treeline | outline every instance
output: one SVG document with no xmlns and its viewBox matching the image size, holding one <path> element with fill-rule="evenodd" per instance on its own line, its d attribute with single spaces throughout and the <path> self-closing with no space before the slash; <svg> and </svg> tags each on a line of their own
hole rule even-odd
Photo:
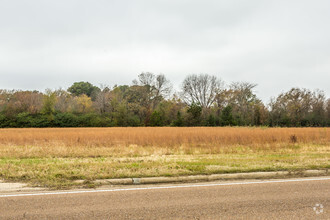
<svg viewBox="0 0 330 220">
<path fill-rule="evenodd" d="M 98 127 L 121 126 L 284 126 L 288 127 L 313 126 L 330 126 L 330 99 L 320 90 L 314 91 L 298 88 L 294 88 L 271 99 L 270 103 L 264 104 L 254 93 L 255 84 L 246 82 L 235 82 L 225 86 L 224 82 L 216 77 L 205 74 L 187 76 L 183 82 L 179 92 L 173 92 L 171 83 L 163 74 L 157 75 L 148 72 L 139 74 L 137 79 L 133 81 L 131 85 L 121 85 L 112 87 L 104 86 L 97 87 L 88 82 L 77 82 L 67 89 L 48 90 L 44 93 L 37 91 L 0 90 L 0 127 L 4 128 L 11 127 Z"/>
</svg>

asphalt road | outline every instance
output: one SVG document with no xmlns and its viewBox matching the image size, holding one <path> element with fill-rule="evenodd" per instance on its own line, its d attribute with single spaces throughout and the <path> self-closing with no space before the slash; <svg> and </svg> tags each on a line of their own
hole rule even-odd
<svg viewBox="0 0 330 220">
<path fill-rule="evenodd" d="M 15 194 L 0 194 L 0 219 L 330 219 L 330 177 L 326 178 L 316 178 L 288 180 L 263 181 L 225 182 L 217 182 L 200 184 L 137 186 L 109 188 L 97 191 L 46 192 L 33 192 L 29 195 Z"/>
</svg>

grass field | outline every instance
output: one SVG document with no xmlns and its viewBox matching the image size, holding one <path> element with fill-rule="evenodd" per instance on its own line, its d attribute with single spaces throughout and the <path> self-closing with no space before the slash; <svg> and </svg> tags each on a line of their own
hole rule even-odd
<svg viewBox="0 0 330 220">
<path fill-rule="evenodd" d="M 97 179 L 151 176 L 170 176 L 238 172 L 289 170 L 319 169 L 330 168 L 330 128 L 262 128 L 232 127 L 212 128 L 208 127 L 184 128 L 154 128 L 148 127 L 146 128 L 56 128 L 34 129 L 0 129 L 0 178 L 10 181 L 26 182 L 36 186 L 44 186 L 52 188 L 66 188 L 80 185 L 91 186 L 90 181 Z M 74 182 L 81 179 L 86 181 L 82 183 Z"/>
</svg>

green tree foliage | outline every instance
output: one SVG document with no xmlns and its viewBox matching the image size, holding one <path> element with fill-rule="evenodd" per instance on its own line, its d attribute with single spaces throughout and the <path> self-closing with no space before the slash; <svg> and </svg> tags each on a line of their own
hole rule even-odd
<svg viewBox="0 0 330 220">
<path fill-rule="evenodd" d="M 151 115 L 150 122 L 150 126 L 163 126 L 163 119 L 161 113 L 157 111 L 154 111 Z"/>
<path fill-rule="evenodd" d="M 232 109 L 231 105 L 229 105 L 225 107 L 222 112 L 221 117 L 221 124 L 224 126 L 236 125 L 236 123 L 233 117 L 232 113 Z"/>
<path fill-rule="evenodd" d="M 212 114 L 210 114 L 207 119 L 206 127 L 207 126 L 216 126 L 217 122 L 216 124 L 216 119 L 214 115 Z"/>
<path fill-rule="evenodd" d="M 200 126 L 201 123 L 202 107 L 200 104 L 192 103 L 187 110 L 188 116 L 187 121 L 186 119 L 186 124 L 190 126 Z"/>
<path fill-rule="evenodd" d="M 100 88 L 97 87 L 88 82 L 83 82 L 83 81 L 81 82 L 76 82 L 70 87 L 69 87 L 67 91 L 71 93 L 72 95 L 77 96 L 85 95 L 92 98 L 94 100 L 99 92 L 101 91 Z"/>
<path fill-rule="evenodd" d="M 172 125 L 176 127 L 182 127 L 184 124 L 183 118 L 180 111 L 178 111 L 177 114 L 176 120 L 173 121 Z"/>
</svg>

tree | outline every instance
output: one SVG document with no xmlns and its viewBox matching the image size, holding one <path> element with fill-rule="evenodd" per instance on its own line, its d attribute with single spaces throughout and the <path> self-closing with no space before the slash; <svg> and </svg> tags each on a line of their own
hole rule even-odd
<svg viewBox="0 0 330 220">
<path fill-rule="evenodd" d="M 145 125 L 149 125 L 151 114 L 164 99 L 170 93 L 172 86 L 170 82 L 166 78 L 163 74 L 155 75 L 149 72 L 144 73 L 144 72 L 138 75 L 138 80 L 133 80 L 133 85 L 129 89 L 128 93 L 127 98 L 128 103 L 134 103 L 140 105 L 140 116 L 141 120 L 143 120 Z"/>
<path fill-rule="evenodd" d="M 212 114 L 211 113 L 207 119 L 206 124 L 208 126 L 216 126 L 216 119 L 214 115 Z"/>
<path fill-rule="evenodd" d="M 153 126 L 162 126 L 163 124 L 163 119 L 161 113 L 157 111 L 154 111 L 151 115 L 150 121 L 150 125 Z"/>
<path fill-rule="evenodd" d="M 318 90 L 313 92 L 307 89 L 293 88 L 288 91 L 279 95 L 276 99 L 273 98 L 270 103 L 270 116 L 271 124 L 277 126 L 318 126 L 325 125 L 326 117 L 326 101 L 325 96 L 323 92 Z"/>
<path fill-rule="evenodd" d="M 75 97 L 75 104 L 76 104 L 75 108 L 75 112 L 80 113 L 88 113 L 92 112 L 92 102 L 91 98 L 84 94 L 77 97 Z"/>
<path fill-rule="evenodd" d="M 62 89 L 59 89 L 54 91 L 55 95 L 56 93 L 56 102 L 54 108 L 55 106 L 55 111 L 65 113 L 63 112 L 68 112 L 72 111 L 73 106 L 72 106 L 74 101 L 74 97 L 68 92 Z"/>
<path fill-rule="evenodd" d="M 327 108 L 326 97 L 323 91 L 319 90 L 317 90 L 313 92 L 311 103 L 311 109 L 309 113 L 308 120 L 308 125 L 311 126 L 327 126 L 327 121 L 326 110 Z"/>
<path fill-rule="evenodd" d="M 187 124 L 191 126 L 199 126 L 201 121 L 202 107 L 201 105 L 194 103 L 192 103 L 187 110 L 187 112 L 189 115 L 189 117 L 187 119 Z"/>
<path fill-rule="evenodd" d="M 182 125 L 184 124 L 182 116 L 180 111 L 177 112 L 176 120 L 174 120 L 172 125 L 178 127 L 184 126 Z"/>
<path fill-rule="evenodd" d="M 169 125 L 177 118 L 177 114 L 187 106 L 179 100 L 178 100 L 174 98 L 171 100 L 164 100 L 159 103 L 156 109 L 160 113 L 163 120 L 163 124 L 165 125 Z"/>
<path fill-rule="evenodd" d="M 46 115 L 49 121 L 53 121 L 54 119 L 55 108 L 56 96 L 55 92 L 53 92 L 50 90 L 46 90 L 46 93 L 44 94 L 43 105 L 41 112 L 42 114 Z"/>
<path fill-rule="evenodd" d="M 327 98 L 326 105 L 326 113 L 327 111 L 326 118 L 326 122 L 327 122 L 326 126 L 330 126 L 330 97 L 328 100 Z"/>
<path fill-rule="evenodd" d="M 148 72 L 144 72 L 138 75 L 138 80 L 133 80 L 133 85 L 136 85 L 145 87 L 145 91 L 147 92 L 149 101 L 152 102 L 153 106 L 151 107 L 155 108 L 158 103 L 166 97 L 168 97 L 171 92 L 172 88 L 172 85 L 168 79 L 162 74 L 156 75 L 152 73 Z"/>
<path fill-rule="evenodd" d="M 90 97 L 94 100 L 95 97 L 98 92 L 100 92 L 100 89 L 97 87 L 88 82 L 76 82 L 70 87 L 69 87 L 67 91 L 71 93 L 71 94 L 75 96 L 79 96 L 84 94 Z"/>
<path fill-rule="evenodd" d="M 156 97 L 160 97 L 164 98 L 169 96 L 172 90 L 172 85 L 168 79 L 166 78 L 164 74 L 160 74 L 156 76 L 156 80 L 154 82 L 154 86 L 156 90 Z"/>
<path fill-rule="evenodd" d="M 10 90 L 12 91 L 5 90 L 1 90 L 0 93 L 0 109 L 6 116 L 11 117 L 19 113 L 27 112 L 30 114 L 36 114 L 40 113 L 42 106 L 43 94 L 37 91 L 24 91 Z"/>
<path fill-rule="evenodd" d="M 236 124 L 233 117 L 232 112 L 232 107 L 229 105 L 225 107 L 222 112 L 221 117 L 221 124 L 225 126 L 231 125 L 235 125 Z"/>
<path fill-rule="evenodd" d="M 246 82 L 234 82 L 225 87 L 223 82 L 215 76 L 211 76 L 206 74 L 190 75 L 185 78 L 182 84 L 182 90 L 178 93 L 172 93 L 172 86 L 168 79 L 162 74 L 155 74 L 143 71 L 131 85 L 116 85 L 112 88 L 102 85 L 97 87 L 88 82 L 75 82 L 68 90 L 59 89 L 54 91 L 48 90 L 43 93 L 38 91 L 0 90 L 0 127 L 43 127 L 56 126 L 60 127 L 81 126 L 217 126 L 225 125 L 254 126 L 266 125 L 273 126 L 330 126 L 330 99 L 326 97 L 325 93 L 319 90 L 313 91 L 301 88 L 293 88 L 274 97 L 267 106 L 258 98 L 255 91 L 257 84 Z"/>
<path fill-rule="evenodd" d="M 222 90 L 223 86 L 223 82 L 215 76 L 211 76 L 206 74 L 201 74 L 199 75 L 194 74 L 187 76 L 184 80 L 182 84 L 182 97 L 183 99 L 187 104 L 198 103 L 204 108 L 208 108 L 213 104 L 218 93 Z"/>
<path fill-rule="evenodd" d="M 230 105 L 232 110 L 232 114 L 235 120 L 240 125 L 257 125 L 254 123 L 260 123 L 266 119 L 262 118 L 266 115 L 263 114 L 265 109 L 263 105 L 261 100 L 257 98 L 257 97 L 253 90 L 257 85 L 252 83 L 246 82 L 233 82 L 228 89 L 222 91 L 217 95 L 216 100 L 217 105 L 221 112 L 225 107 Z"/>
<path fill-rule="evenodd" d="M 104 87 L 102 86 L 103 87 L 101 91 L 97 93 L 96 98 L 95 96 L 94 104 L 97 110 L 102 114 L 106 113 L 110 113 L 111 111 L 111 101 L 113 97 L 113 96 L 112 92 L 110 88 L 105 86 Z"/>
</svg>

